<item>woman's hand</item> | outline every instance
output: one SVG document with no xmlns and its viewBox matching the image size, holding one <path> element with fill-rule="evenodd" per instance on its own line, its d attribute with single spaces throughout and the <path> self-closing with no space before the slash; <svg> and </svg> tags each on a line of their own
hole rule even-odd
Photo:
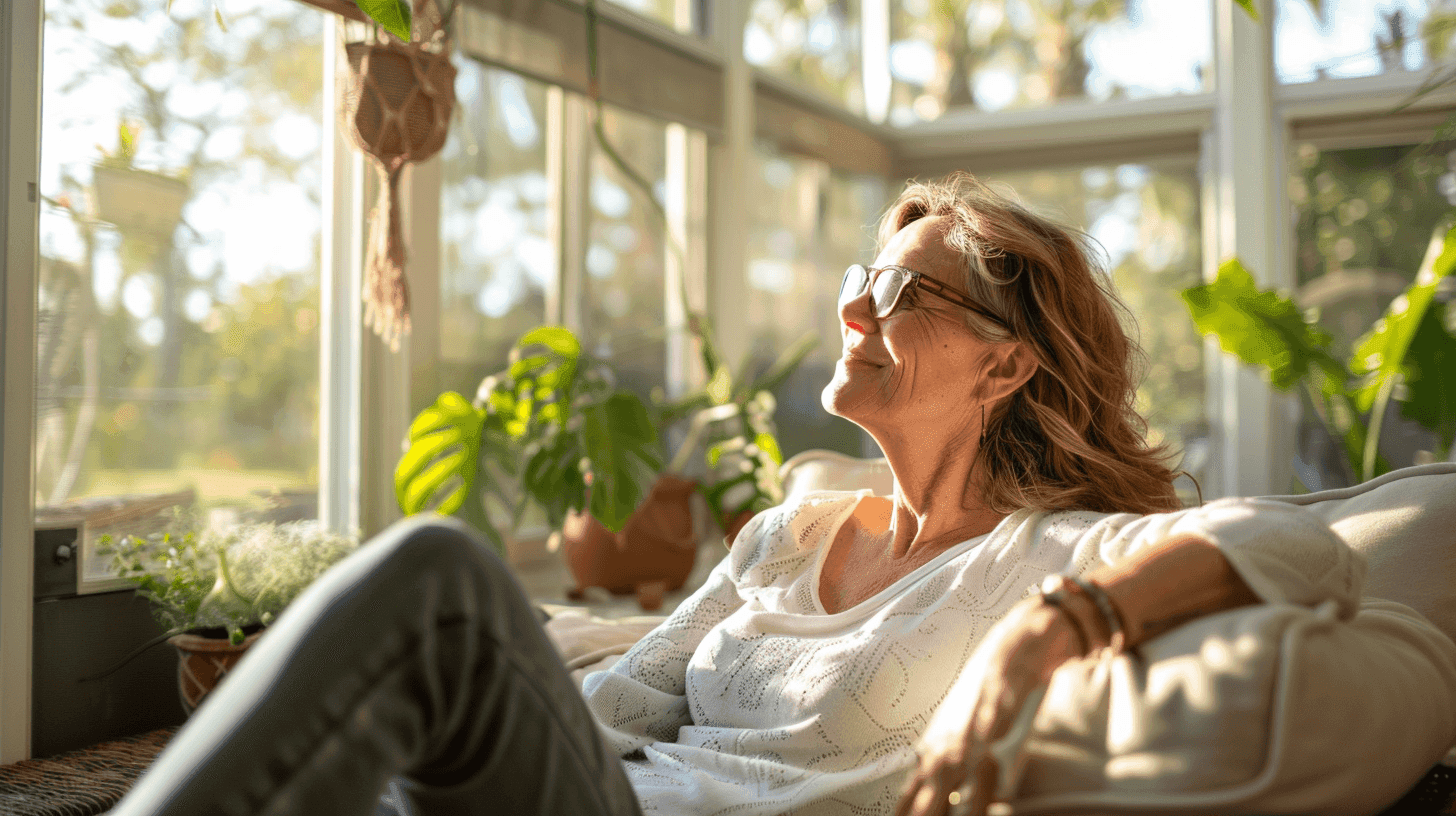
<svg viewBox="0 0 1456 816">
<path fill-rule="evenodd" d="M 1063 611 L 1034 596 L 1018 604 L 986 634 L 959 680 L 933 718 L 921 743 L 919 765 L 896 810 L 896 816 L 945 816 L 949 814 L 981 816 L 996 793 L 1006 796 L 1013 792 L 995 790 L 1000 768 L 989 749 L 1011 729 L 1029 696 L 1048 682 L 1054 670 L 1069 659 L 1081 656 L 1081 641 L 1075 626 Z"/>
</svg>

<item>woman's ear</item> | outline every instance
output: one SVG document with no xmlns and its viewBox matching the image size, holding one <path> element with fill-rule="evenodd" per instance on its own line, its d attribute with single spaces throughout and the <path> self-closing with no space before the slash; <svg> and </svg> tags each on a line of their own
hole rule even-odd
<svg viewBox="0 0 1456 816">
<path fill-rule="evenodd" d="M 1029 346 L 1022 342 L 1014 341 L 993 345 L 988 352 L 985 371 L 978 388 L 980 398 L 985 401 L 998 402 L 1014 393 L 1024 385 L 1038 369 L 1039 365 Z"/>
</svg>

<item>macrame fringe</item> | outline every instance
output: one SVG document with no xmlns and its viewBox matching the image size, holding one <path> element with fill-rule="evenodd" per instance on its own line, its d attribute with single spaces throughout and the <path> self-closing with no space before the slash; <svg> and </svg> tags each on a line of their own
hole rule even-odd
<svg viewBox="0 0 1456 816">
<path fill-rule="evenodd" d="M 401 336 L 410 332 L 409 296 L 405 270 L 406 252 L 402 234 L 399 195 L 399 182 L 403 164 L 390 171 L 381 164 L 380 169 L 383 179 L 378 200 L 371 214 L 370 238 L 366 261 L 363 296 L 365 325 L 375 331 L 396 353 L 399 349 Z"/>
</svg>

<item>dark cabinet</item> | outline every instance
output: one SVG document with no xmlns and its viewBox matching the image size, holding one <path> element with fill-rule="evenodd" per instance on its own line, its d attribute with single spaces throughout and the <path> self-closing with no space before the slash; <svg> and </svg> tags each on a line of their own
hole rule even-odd
<svg viewBox="0 0 1456 816">
<path fill-rule="evenodd" d="M 114 672 L 105 674 L 135 649 L 160 634 L 160 627 L 152 618 L 146 602 L 129 589 L 88 594 L 77 594 L 78 528 L 36 529 L 31 728 L 31 756 L 42 757 L 183 722 L 185 716 L 178 698 L 176 652 L 166 643 L 154 645 Z"/>
</svg>

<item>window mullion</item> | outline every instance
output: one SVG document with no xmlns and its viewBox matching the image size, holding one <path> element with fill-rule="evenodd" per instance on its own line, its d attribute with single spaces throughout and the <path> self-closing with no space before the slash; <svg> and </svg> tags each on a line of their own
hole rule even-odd
<svg viewBox="0 0 1456 816">
<path fill-rule="evenodd" d="M 0 281 L 4 281 L 0 304 L 0 338 L 4 338 L 0 361 L 0 409 L 5 419 L 0 444 L 0 763 L 15 762 L 29 757 L 31 688 L 33 557 L 33 474 L 35 315 L 38 222 L 39 118 L 42 6 L 40 0 L 15 0 L 0 7 L 0 171 L 4 194 L 0 196 Z"/>
<path fill-rule="evenodd" d="M 580 334 L 584 328 L 583 280 L 589 227 L 589 187 L 591 180 L 591 139 L 586 98 L 553 87 L 548 98 L 554 121 L 560 124 L 552 129 L 548 174 L 548 182 L 558 202 L 553 210 L 552 239 L 557 249 L 558 261 L 559 319 L 561 324 Z"/>
<path fill-rule="evenodd" d="M 889 51 L 891 39 L 891 6 L 889 0 L 861 0 L 862 78 L 864 90 L 866 118 L 878 124 L 884 124 L 888 118 L 892 92 L 892 85 L 889 64 Z"/>
<path fill-rule="evenodd" d="M 363 155 L 349 143 L 337 121 L 338 89 L 336 73 L 341 67 L 340 45 L 345 23 L 332 15 L 326 25 L 324 50 L 323 157 L 322 223 L 325 229 L 321 252 L 320 313 L 319 518 L 321 526 L 344 534 L 361 528 L 358 488 L 360 484 L 360 429 L 359 425 L 361 301 L 363 250 L 365 168 Z"/>
<path fill-rule="evenodd" d="M 1234 3 L 1216 3 L 1215 7 L 1216 113 L 1212 139 L 1216 210 L 1210 239 L 1216 249 L 1212 259 L 1219 263 L 1236 256 L 1250 269 L 1260 287 L 1289 286 L 1289 266 L 1281 260 L 1276 232 L 1288 222 L 1279 206 L 1283 133 L 1274 127 L 1271 15 L 1258 22 Z M 1220 355 L 1210 368 L 1215 420 L 1220 428 L 1217 451 L 1222 478 L 1213 488 L 1212 495 L 1263 495 L 1287 492 L 1292 471 L 1289 460 L 1292 447 L 1287 428 L 1288 399 L 1276 394 L 1260 374 L 1227 355 Z M 1216 266 L 1211 264 L 1205 274 L 1216 275 Z"/>
<path fill-rule="evenodd" d="M 749 200 L 747 194 L 747 181 L 752 171 L 751 162 L 755 129 L 754 84 L 753 74 L 743 54 L 743 35 L 747 20 L 748 3 L 720 2 L 714 4 L 714 32 L 724 58 L 723 93 L 724 110 L 722 146 L 715 152 L 713 172 L 712 224 L 714 231 L 709 293 L 710 314 L 717 336 L 719 352 L 729 361 L 742 360 L 749 347 L 749 326 L 739 312 L 743 303 L 747 302 L 748 288 L 745 274 Z"/>
</svg>

